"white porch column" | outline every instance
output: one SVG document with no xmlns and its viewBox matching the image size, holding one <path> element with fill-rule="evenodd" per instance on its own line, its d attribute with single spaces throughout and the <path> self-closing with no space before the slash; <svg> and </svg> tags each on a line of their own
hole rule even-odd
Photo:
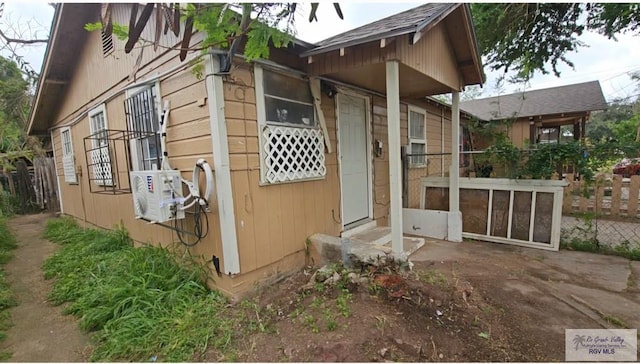
<svg viewBox="0 0 640 364">
<path fill-rule="evenodd" d="M 452 131 L 451 140 L 452 150 L 450 167 L 449 172 L 449 200 L 448 229 L 448 241 L 462 242 L 462 218 L 459 206 L 459 178 L 460 142 L 459 138 L 460 132 L 460 120 L 459 95 L 459 91 L 452 91 Z"/>
<path fill-rule="evenodd" d="M 388 137 L 390 190 L 390 218 L 392 245 L 392 251 L 394 255 L 400 255 L 403 251 L 402 218 L 402 189 L 401 150 L 400 123 L 399 73 L 399 65 L 397 61 L 386 61 L 386 82 Z"/>
</svg>

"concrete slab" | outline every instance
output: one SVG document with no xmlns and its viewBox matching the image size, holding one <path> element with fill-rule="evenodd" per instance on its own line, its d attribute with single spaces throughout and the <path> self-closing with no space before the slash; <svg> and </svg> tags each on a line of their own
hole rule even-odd
<svg viewBox="0 0 640 364">
<path fill-rule="evenodd" d="M 314 266 L 322 266 L 330 263 L 343 261 L 347 258 L 352 262 L 366 262 L 374 264 L 387 256 L 392 256 L 392 250 L 390 242 L 384 245 L 377 244 L 375 240 L 372 242 L 363 241 L 359 239 L 351 238 L 341 238 L 323 234 L 315 234 L 310 237 L 309 255 Z M 401 255 L 393 257 L 396 259 L 406 260 L 410 255 L 419 249 L 424 245 L 424 239 L 416 237 L 404 237 L 403 242 L 404 249 Z M 374 234 L 372 238 L 377 238 Z"/>
<path fill-rule="evenodd" d="M 388 227 L 375 227 L 351 236 L 351 240 L 364 243 L 368 243 L 376 245 L 383 245 L 391 241 L 391 229 Z"/>
<path fill-rule="evenodd" d="M 583 301 L 589 307 L 600 314 L 622 320 L 624 324 L 630 328 L 636 328 L 640 327 L 640 303 L 616 293 L 594 288 L 590 288 L 568 283 L 556 282 L 551 284 L 556 287 L 564 295 L 571 297 L 579 297 L 573 300 L 578 302 Z"/>
<path fill-rule="evenodd" d="M 569 272 L 574 276 L 578 276 L 590 285 L 594 285 L 607 290 L 621 292 L 626 290 L 629 276 L 631 272 L 628 259 L 621 257 L 581 252 L 563 250 L 556 252 L 545 252 L 541 254 L 538 252 L 522 251 L 523 255 L 528 256 L 535 256 L 542 257 L 540 261 L 550 269 L 561 272 Z"/>
<path fill-rule="evenodd" d="M 630 285 L 628 285 L 627 291 L 640 293 L 640 261 L 630 261 L 631 271 L 632 276 L 630 277 L 629 281 Z"/>
</svg>

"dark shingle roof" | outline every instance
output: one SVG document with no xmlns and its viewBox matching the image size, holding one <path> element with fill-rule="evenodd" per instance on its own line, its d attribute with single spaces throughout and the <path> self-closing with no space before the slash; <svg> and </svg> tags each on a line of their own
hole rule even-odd
<svg viewBox="0 0 640 364">
<path fill-rule="evenodd" d="M 598 80 L 583 83 L 522 92 L 462 102 L 460 104 L 460 108 L 483 120 L 496 120 L 517 117 L 524 117 L 588 111 L 603 110 L 608 108 Z"/>
<path fill-rule="evenodd" d="M 317 43 L 317 47 L 302 54 L 304 56 L 316 54 L 340 48 L 364 43 L 388 37 L 411 33 L 422 29 L 451 11 L 456 8 L 459 4 L 436 3 L 429 3 L 417 7 L 382 19 L 345 32 L 321 41 Z"/>
</svg>

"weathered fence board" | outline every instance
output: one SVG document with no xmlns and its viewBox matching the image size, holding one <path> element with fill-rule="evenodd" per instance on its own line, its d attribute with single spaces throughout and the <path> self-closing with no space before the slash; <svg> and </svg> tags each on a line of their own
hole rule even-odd
<svg viewBox="0 0 640 364">
<path fill-rule="evenodd" d="M 567 175 L 566 178 L 568 185 L 565 189 L 564 194 L 563 213 L 566 214 L 591 212 L 601 216 L 609 216 L 615 218 L 636 218 L 638 215 L 638 209 L 640 193 L 640 176 L 635 175 L 630 178 L 624 178 L 618 175 L 603 174 L 597 176 L 593 183 L 586 185 L 584 181 L 574 180 L 573 175 Z"/>
</svg>

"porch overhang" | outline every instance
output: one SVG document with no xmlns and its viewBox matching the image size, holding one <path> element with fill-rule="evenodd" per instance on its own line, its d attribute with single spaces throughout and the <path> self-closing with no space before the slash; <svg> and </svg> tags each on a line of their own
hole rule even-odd
<svg viewBox="0 0 640 364">
<path fill-rule="evenodd" d="M 484 76 L 468 4 L 426 4 L 407 12 L 398 14 L 325 41 L 315 48 L 301 54 L 307 61 L 307 72 L 310 76 L 331 79 L 386 95 L 387 107 L 390 206 L 389 213 L 393 255 L 402 258 L 406 257 L 403 246 L 401 145 L 400 99 L 424 99 L 428 96 L 452 92 L 452 116 L 450 182 L 451 198 L 448 222 L 449 229 L 448 238 L 452 241 L 462 241 L 462 221 L 459 209 L 459 114 L 459 93 L 468 85 L 483 84 Z"/>
<path fill-rule="evenodd" d="M 463 90 L 466 85 L 482 84 L 484 80 L 480 55 L 478 49 L 468 4 L 441 4 L 435 9 L 418 9 L 417 13 L 421 11 L 428 17 L 416 25 L 408 26 L 398 26 L 386 31 L 375 31 L 390 25 L 385 23 L 366 29 L 357 29 L 323 42 L 317 47 L 301 53 L 300 57 L 306 58 L 308 73 L 313 76 L 322 76 L 381 93 L 386 93 L 384 74 L 387 61 L 397 61 L 399 65 L 400 98 L 417 98 Z M 396 23 L 400 20 L 388 18 L 387 23 Z M 413 17 L 413 13 L 404 16 Z"/>
</svg>

